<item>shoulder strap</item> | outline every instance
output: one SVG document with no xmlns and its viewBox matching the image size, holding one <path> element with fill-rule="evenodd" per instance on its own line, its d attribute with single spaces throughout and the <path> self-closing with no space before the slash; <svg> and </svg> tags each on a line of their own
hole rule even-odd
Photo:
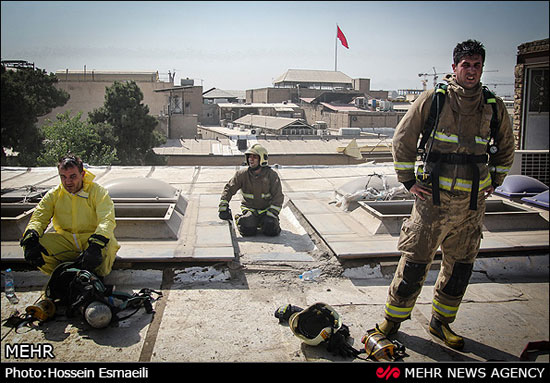
<svg viewBox="0 0 550 383">
<path fill-rule="evenodd" d="M 424 128 L 420 142 L 417 150 L 418 154 L 423 155 L 425 152 L 425 146 L 432 132 L 435 127 L 438 120 L 439 115 L 443 107 L 445 101 L 445 97 L 447 90 L 447 84 L 438 83 L 435 88 L 435 91 L 433 95 L 429 115 L 425 123 Z"/>
<path fill-rule="evenodd" d="M 490 104 L 492 108 L 493 112 L 490 124 L 491 138 L 496 141 L 496 135 L 499 127 L 498 112 L 496 101 L 496 97 L 494 93 L 489 90 L 485 85 L 482 88 L 484 99 L 486 104 Z"/>
<path fill-rule="evenodd" d="M 68 304 L 74 292 L 71 290 L 71 285 L 79 269 L 74 269 L 75 263 L 71 262 L 65 262 L 58 265 L 53 271 L 49 279 L 45 289 L 45 297 L 54 301 L 59 300 L 61 304 Z"/>
<path fill-rule="evenodd" d="M 114 311 L 116 320 L 120 321 L 128 318 L 137 312 L 142 307 L 144 307 L 147 313 L 154 313 L 152 305 L 153 302 L 163 296 L 162 292 L 147 288 L 143 288 L 137 293 L 131 295 L 123 292 L 112 292 L 110 297 L 119 299 L 123 302 L 116 307 L 112 305 L 111 306 Z M 136 310 L 125 316 L 120 317 L 119 315 L 122 311 L 133 308 Z M 152 298 L 152 293 L 157 294 L 157 299 Z"/>
</svg>

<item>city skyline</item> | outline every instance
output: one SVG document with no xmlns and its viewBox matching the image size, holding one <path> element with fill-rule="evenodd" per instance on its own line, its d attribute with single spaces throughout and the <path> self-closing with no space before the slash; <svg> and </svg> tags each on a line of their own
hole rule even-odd
<svg viewBox="0 0 550 383">
<path fill-rule="evenodd" d="M 334 70 L 336 48 L 338 70 L 353 78 L 370 78 L 372 90 L 422 89 L 421 79 L 426 79 L 428 87 L 432 86 L 434 68 L 438 74 L 451 72 L 452 50 L 458 42 L 473 38 L 484 43 L 487 53 L 483 82 L 487 84 L 513 84 L 517 46 L 526 42 L 548 38 L 549 18 L 549 3 L 540 1 L 512 2 L 204 2 L 58 2 L 2 1 L 1 60 L 25 60 L 50 73 L 58 70 L 137 71 L 158 71 L 164 81 L 168 80 L 168 72 L 175 73 L 176 85 L 183 78 L 191 78 L 205 90 L 214 87 L 229 90 L 245 90 L 272 86 L 272 81 L 289 69 Z M 502 95 L 512 93 L 513 86 L 502 85 L 492 88 Z M 350 47 L 346 49 L 337 38 L 337 24 Z M 422 78 L 418 73 L 431 74 Z"/>
</svg>

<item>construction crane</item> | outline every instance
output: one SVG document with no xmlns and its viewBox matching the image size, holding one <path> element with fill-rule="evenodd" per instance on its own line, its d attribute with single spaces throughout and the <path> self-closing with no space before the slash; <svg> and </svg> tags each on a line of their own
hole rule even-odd
<svg viewBox="0 0 550 383">
<path fill-rule="evenodd" d="M 438 75 L 442 75 L 447 74 L 443 72 L 437 73 L 435 67 L 433 67 L 433 73 L 419 73 L 418 76 L 420 77 L 424 77 L 423 81 L 422 79 L 421 81 L 423 86 L 423 90 L 426 90 L 427 86 L 427 76 L 433 76 L 433 81 L 434 89 L 437 84 Z"/>
<path fill-rule="evenodd" d="M 433 73 L 419 73 L 418 76 L 420 77 L 424 77 L 421 81 L 421 82 L 423 86 L 423 90 L 426 90 L 427 86 L 427 77 L 429 76 L 433 76 L 433 84 L 434 88 L 436 87 L 439 74 L 440 75 L 445 75 L 449 73 L 447 72 L 437 72 L 435 67 L 432 67 L 433 71 Z M 483 72 L 498 72 L 498 70 L 487 70 Z M 505 85 L 503 84 L 498 84 L 501 85 Z"/>
</svg>

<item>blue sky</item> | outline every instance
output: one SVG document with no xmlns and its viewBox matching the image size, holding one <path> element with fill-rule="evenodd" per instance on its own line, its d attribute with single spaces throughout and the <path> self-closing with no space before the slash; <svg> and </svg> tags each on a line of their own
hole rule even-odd
<svg viewBox="0 0 550 383">
<path fill-rule="evenodd" d="M 192 78 L 206 90 L 212 87 L 243 90 L 271 86 L 272 80 L 289 69 L 311 69 L 334 70 L 335 60 L 336 23 L 348 39 L 349 49 L 337 44 L 338 69 L 353 78 L 371 78 L 371 89 L 395 90 L 405 88 L 422 88 L 418 73 L 451 71 L 452 50 L 457 43 L 472 38 L 483 42 L 487 50 L 484 83 L 513 83 L 518 44 L 549 37 L 549 1 L 454 2 L 341 1 L 269 2 L 176 2 L 93 2 L 1 1 L 1 59 L 24 59 L 51 73 L 61 69 L 80 70 L 110 70 L 157 71 L 166 79 L 168 71 L 176 71 L 176 83 L 181 78 Z M 502 85 L 495 88 L 500 95 L 511 93 L 512 87 Z"/>
</svg>

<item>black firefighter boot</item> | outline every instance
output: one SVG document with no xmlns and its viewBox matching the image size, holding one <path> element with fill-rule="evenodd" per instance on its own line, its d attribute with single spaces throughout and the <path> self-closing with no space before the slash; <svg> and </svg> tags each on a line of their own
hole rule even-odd
<svg viewBox="0 0 550 383">
<path fill-rule="evenodd" d="M 434 316 L 432 316 L 429 327 L 430 333 L 431 333 L 442 340 L 450 347 L 454 349 L 461 350 L 464 346 L 464 338 L 458 335 L 450 329 L 449 324 L 441 322 Z"/>
</svg>

